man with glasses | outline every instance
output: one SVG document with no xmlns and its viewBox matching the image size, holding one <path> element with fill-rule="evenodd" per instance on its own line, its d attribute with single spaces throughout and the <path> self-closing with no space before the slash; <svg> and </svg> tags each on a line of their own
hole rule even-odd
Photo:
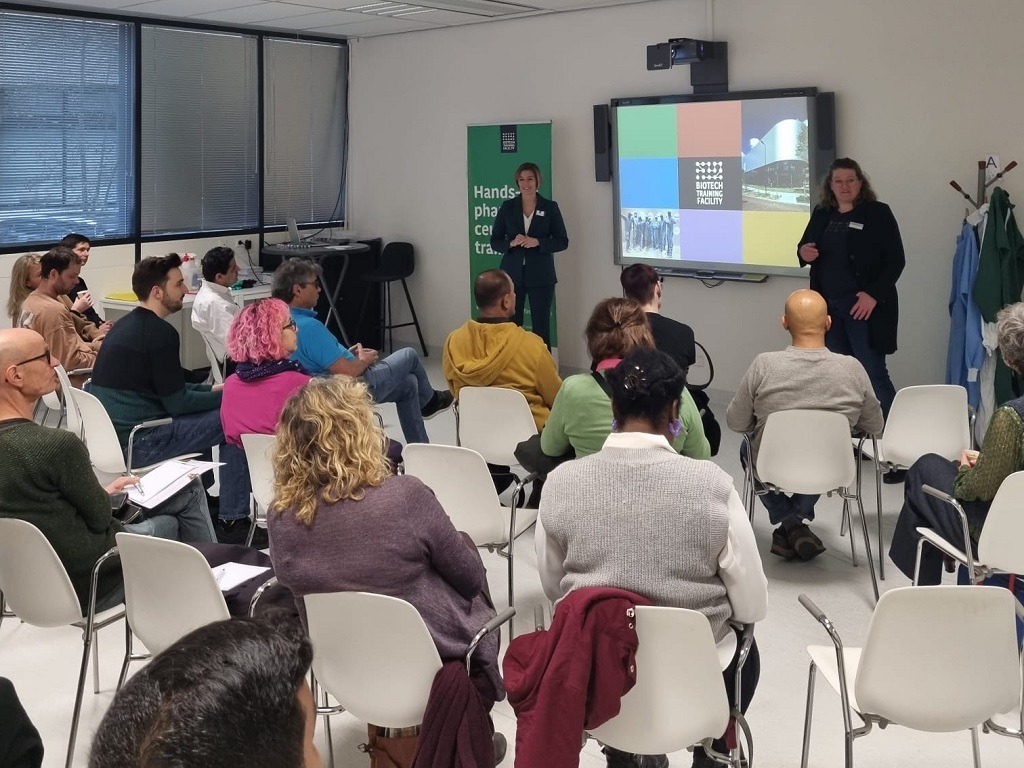
<svg viewBox="0 0 1024 768">
<path fill-rule="evenodd" d="M 195 480 L 153 511 L 145 521 L 124 526 L 113 518 L 109 496 L 138 481 L 135 477 L 119 477 L 104 489 L 96 479 L 86 446 L 71 432 L 33 424 L 32 415 L 39 398 L 57 389 L 56 362 L 39 333 L 21 328 L 0 330 L 0 517 L 19 518 L 35 525 L 49 540 L 69 575 L 84 612 L 87 606 L 91 573 L 96 560 L 115 544 L 114 535 L 122 530 L 190 542 L 211 542 L 215 539 L 201 482 Z M 102 610 L 123 601 L 123 586 L 119 568 L 109 567 L 99 575 L 97 610 Z"/>
<path fill-rule="evenodd" d="M 430 443 L 423 421 L 451 407 L 454 397 L 448 390 L 434 390 L 416 352 L 410 348 L 402 348 L 382 360 L 376 351 L 358 344 L 347 350 L 317 317 L 315 308 L 321 290 L 319 266 L 308 260 L 293 259 L 283 262 L 273 274 L 272 295 L 288 304 L 299 330 L 298 349 L 291 355 L 312 375 L 340 374 L 363 378 L 374 400 L 378 403 L 392 402 L 396 404 L 400 424 L 407 443 Z"/>
<path fill-rule="evenodd" d="M 59 362 L 68 371 L 93 368 L 103 336 L 89 342 L 80 335 L 71 311 L 62 298 L 78 284 L 81 264 L 70 248 L 58 246 L 43 255 L 40 260 L 41 278 L 39 285 L 23 302 L 19 325 L 30 328 L 41 334 Z M 71 378 L 74 385 L 80 386 L 84 376 Z"/>
</svg>

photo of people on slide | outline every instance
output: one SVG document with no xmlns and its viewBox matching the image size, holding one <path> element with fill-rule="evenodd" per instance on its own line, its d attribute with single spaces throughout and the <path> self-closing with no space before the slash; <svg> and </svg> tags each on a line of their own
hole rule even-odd
<svg viewBox="0 0 1024 768">
<path fill-rule="evenodd" d="M 662 259 L 681 258 L 679 246 L 679 211 L 666 209 L 624 209 L 620 215 L 621 249 L 631 257 L 646 259 L 655 258 Z"/>
<path fill-rule="evenodd" d="M 743 143 L 742 166 L 742 209 L 752 211 L 790 211 L 807 212 L 810 201 L 810 186 L 808 152 L 808 129 L 806 100 L 801 98 L 771 100 L 752 100 L 744 102 L 742 113 L 742 137 Z"/>
</svg>

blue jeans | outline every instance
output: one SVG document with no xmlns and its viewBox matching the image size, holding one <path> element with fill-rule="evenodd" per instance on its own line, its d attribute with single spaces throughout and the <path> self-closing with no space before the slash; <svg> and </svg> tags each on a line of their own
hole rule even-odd
<svg viewBox="0 0 1024 768">
<path fill-rule="evenodd" d="M 769 513 L 770 522 L 774 525 L 779 525 L 789 518 L 804 520 L 813 521 L 814 517 L 814 505 L 821 495 L 793 494 L 788 495 L 783 493 L 768 492 L 758 497 Z M 741 465 L 746 468 L 748 459 L 746 450 L 747 444 L 743 443 L 740 450 Z M 755 480 L 755 487 L 758 492 L 765 490 L 766 486 Z"/>
<path fill-rule="evenodd" d="M 125 532 L 187 542 L 216 542 L 215 533 L 211 522 L 204 488 L 197 478 L 168 500 L 150 512 L 151 516 L 140 522 L 123 525 Z M 96 610 L 101 611 L 118 605 L 125 600 L 123 582 L 117 588 L 97 597 Z"/>
<path fill-rule="evenodd" d="M 204 460 L 210 460 L 213 446 L 220 446 L 223 452 L 225 439 L 218 409 L 175 417 L 172 424 L 138 432 L 134 444 L 132 461 L 135 466 L 145 466 L 167 460 L 186 453 L 200 453 Z M 248 516 L 249 497 L 251 490 L 243 454 L 240 464 L 236 456 L 229 461 L 227 457 L 221 459 L 227 463 L 220 471 L 220 516 L 225 519 Z"/>
<path fill-rule="evenodd" d="M 392 402 L 396 404 L 400 424 L 407 443 L 429 443 L 421 411 L 432 399 L 434 391 L 419 357 L 412 348 L 403 348 L 367 368 L 362 377 L 376 403 Z"/>
<path fill-rule="evenodd" d="M 827 302 L 832 323 L 825 337 L 826 347 L 832 352 L 855 357 L 863 366 L 867 373 L 875 395 L 879 401 L 885 418 L 887 419 L 896 391 L 886 367 L 885 355 L 875 350 L 871 345 L 869 326 L 866 320 L 856 320 L 849 314 L 856 300 L 855 296 Z"/>
</svg>

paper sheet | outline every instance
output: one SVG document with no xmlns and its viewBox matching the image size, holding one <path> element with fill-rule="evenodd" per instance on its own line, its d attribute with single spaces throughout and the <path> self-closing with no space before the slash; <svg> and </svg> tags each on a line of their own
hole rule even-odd
<svg viewBox="0 0 1024 768">
<path fill-rule="evenodd" d="M 270 571 L 269 567 L 255 566 L 231 562 L 212 568 L 213 573 L 218 585 L 222 592 L 227 591 L 249 580 L 258 575 Z"/>
</svg>

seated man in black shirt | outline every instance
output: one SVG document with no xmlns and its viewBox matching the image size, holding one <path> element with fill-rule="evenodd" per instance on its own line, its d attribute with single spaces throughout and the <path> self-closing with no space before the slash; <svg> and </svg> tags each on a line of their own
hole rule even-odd
<svg viewBox="0 0 1024 768">
<path fill-rule="evenodd" d="M 164 318 L 181 309 L 186 292 L 178 254 L 145 258 L 136 265 L 132 279 L 133 289 L 141 304 L 118 321 L 105 339 L 95 363 L 90 391 L 102 402 L 125 449 L 133 426 L 145 421 L 173 417 L 173 423 L 142 431 L 135 439 L 132 461 L 135 466 L 145 466 L 188 453 L 199 452 L 208 460 L 213 446 L 222 446 L 225 441 L 220 415 L 223 385 L 187 383 L 180 362 L 180 341 L 178 333 Z M 249 502 L 251 487 L 244 455 L 233 451 L 224 453 L 220 475 L 220 494 L 217 525 L 218 540 L 225 543 L 243 543 L 249 530 Z"/>
<path fill-rule="evenodd" d="M 642 264 L 634 264 L 623 270 L 620 279 L 625 297 L 636 301 L 641 304 L 647 315 L 654 339 L 656 348 L 672 357 L 685 372 L 696 361 L 696 351 L 693 331 L 689 326 L 664 316 L 660 314 L 663 292 L 662 279 L 652 267 Z"/>
</svg>

